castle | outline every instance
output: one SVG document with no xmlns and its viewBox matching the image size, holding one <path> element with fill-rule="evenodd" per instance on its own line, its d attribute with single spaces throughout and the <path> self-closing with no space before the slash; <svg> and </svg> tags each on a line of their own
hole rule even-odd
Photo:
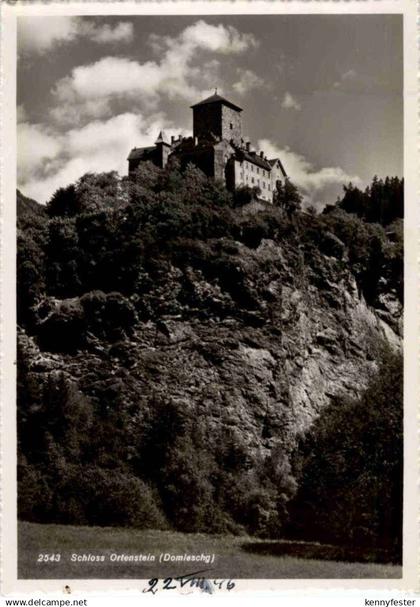
<svg viewBox="0 0 420 607">
<path fill-rule="evenodd" d="M 268 159 L 262 150 L 258 154 L 252 147 L 250 141 L 245 141 L 242 136 L 242 108 L 216 93 L 193 106 L 193 137 L 173 137 L 168 141 L 164 132 L 160 132 L 154 146 L 132 149 L 128 157 L 129 174 L 133 173 L 141 162 L 150 161 L 160 168 L 165 167 L 171 157 L 177 157 L 183 168 L 190 162 L 199 168 L 209 177 L 224 181 L 228 189 L 234 191 L 242 186 L 258 187 L 260 191 L 259 198 L 272 204 L 277 180 L 283 180 L 287 175 L 279 158 Z"/>
</svg>

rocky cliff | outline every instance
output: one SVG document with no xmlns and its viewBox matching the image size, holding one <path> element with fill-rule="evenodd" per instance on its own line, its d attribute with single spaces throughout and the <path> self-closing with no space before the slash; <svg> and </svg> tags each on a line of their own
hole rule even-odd
<svg viewBox="0 0 420 607">
<path fill-rule="evenodd" d="M 159 320 L 138 321 L 130 334 L 112 342 L 98 337 L 74 323 L 74 319 L 84 320 L 85 313 L 78 299 L 50 299 L 45 317 L 37 319 L 39 335 L 53 331 L 55 349 L 60 349 L 60 339 L 66 340 L 65 326 L 71 324 L 71 331 L 87 332 L 85 344 L 72 353 L 41 350 L 34 339 L 21 330 L 19 340 L 30 362 L 29 367 L 37 382 L 44 383 L 47 375 L 61 370 L 93 399 L 100 399 L 102 390 L 115 395 L 121 405 L 133 408 L 140 417 L 151 395 L 178 402 L 194 417 L 198 416 L 205 421 L 209 436 L 214 437 L 227 427 L 239 435 L 251 449 L 266 449 L 281 437 L 290 440 L 290 434 L 306 430 L 313 420 L 332 399 L 360 396 L 375 373 L 385 343 L 393 349 L 401 349 L 401 337 L 397 331 L 402 307 L 395 298 L 388 297 L 388 307 L 378 311 L 368 305 L 359 293 L 354 277 L 332 256 L 317 254 L 326 274 L 321 284 L 315 285 L 309 279 L 294 275 L 283 247 L 270 240 L 265 240 L 253 251 L 238 242 L 235 258 L 238 270 L 246 279 L 248 291 L 256 293 L 261 286 L 265 292 L 256 310 L 238 310 L 230 317 L 228 309 L 236 306 L 229 291 L 221 289 L 217 280 L 209 281 L 198 269 L 169 267 L 165 278 L 161 277 L 170 298 L 180 301 L 178 314 L 161 314 Z M 148 295 L 151 306 L 168 301 L 157 286 Z M 263 275 L 262 267 L 275 263 L 277 276 Z M 382 319 L 386 313 L 391 317 L 391 324 Z M 217 308 L 223 309 L 223 316 L 217 316 Z"/>
<path fill-rule="evenodd" d="M 299 440 L 329 406 L 360 398 L 379 368 L 385 352 L 402 350 L 401 249 L 377 224 L 371 226 L 341 210 L 317 217 L 300 213 L 288 218 L 279 208 L 263 208 L 257 213 L 236 208 L 228 193 L 190 168 L 184 176 L 175 173 L 143 175 L 141 186 L 130 183 L 129 197 L 121 195 L 121 184 L 113 178 L 87 176 L 87 181 L 59 192 L 49 208 L 50 220 L 24 221 L 19 246 L 18 414 L 21 456 L 22 516 L 36 520 L 161 526 L 163 520 L 182 530 L 238 531 L 274 535 L 287 516 L 286 505 L 296 492 L 292 458 Z M 141 517 L 138 506 L 148 490 Z M 31 505 L 39 501 L 37 515 Z M 45 487 L 38 501 L 41 481 Z"/>
</svg>

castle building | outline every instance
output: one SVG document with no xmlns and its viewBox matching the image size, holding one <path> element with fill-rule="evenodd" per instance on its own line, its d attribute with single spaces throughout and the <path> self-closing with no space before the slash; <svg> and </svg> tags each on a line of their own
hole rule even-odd
<svg viewBox="0 0 420 607">
<path fill-rule="evenodd" d="M 133 173 L 142 161 L 150 161 L 160 168 L 164 168 L 172 156 L 178 159 L 184 168 L 189 162 L 198 167 L 209 177 L 224 181 L 228 189 L 234 191 L 242 186 L 258 187 L 260 191 L 259 198 L 267 202 L 272 202 L 277 180 L 283 180 L 287 176 L 280 159 L 268 159 L 263 151 L 256 152 L 252 147 L 250 141 L 245 141 L 242 134 L 242 108 L 214 92 L 215 94 L 192 106 L 193 116 L 193 137 L 172 137 L 170 142 L 162 130 L 153 146 L 132 149 L 128 157 L 129 174 Z"/>
</svg>

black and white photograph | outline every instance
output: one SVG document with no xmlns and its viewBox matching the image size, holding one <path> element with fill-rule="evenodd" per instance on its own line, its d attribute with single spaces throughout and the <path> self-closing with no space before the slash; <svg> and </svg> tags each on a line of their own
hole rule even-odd
<svg viewBox="0 0 420 607">
<path fill-rule="evenodd" d="M 243 580 L 387 580 L 396 588 L 403 577 L 404 433 L 404 218 L 415 201 L 407 199 L 404 169 L 404 21 L 402 13 L 360 13 L 158 14 L 21 15 L 16 18 L 16 371 L 17 579 L 24 580 L 102 580 L 145 580 L 142 592 L 154 594 L 170 587 L 198 588 L 205 592 L 236 590 Z"/>
</svg>

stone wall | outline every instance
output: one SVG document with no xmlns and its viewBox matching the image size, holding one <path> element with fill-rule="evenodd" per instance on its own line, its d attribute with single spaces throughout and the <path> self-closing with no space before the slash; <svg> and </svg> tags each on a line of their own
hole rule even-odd
<svg viewBox="0 0 420 607">
<path fill-rule="evenodd" d="M 193 136 L 199 139 L 206 139 L 209 133 L 213 133 L 216 136 L 221 137 L 221 118 L 222 114 L 221 109 L 221 105 L 216 103 L 194 107 L 193 110 Z"/>
<path fill-rule="evenodd" d="M 219 103 L 213 103 L 208 105 L 198 106 L 193 108 L 193 136 L 201 139 L 206 138 L 210 132 L 220 138 L 229 141 L 232 139 L 239 144 L 242 135 L 241 118 L 240 112 Z"/>
<path fill-rule="evenodd" d="M 234 142 L 239 145 L 241 143 L 242 131 L 242 126 L 241 113 L 227 106 L 223 105 L 221 109 L 221 137 L 229 141 L 233 139 Z"/>
<path fill-rule="evenodd" d="M 222 141 L 214 145 L 214 173 L 213 175 L 216 180 L 221 180 L 226 182 L 227 187 L 229 187 L 229 184 L 226 180 L 226 166 L 234 151 L 230 144 L 225 141 Z M 234 184 L 230 184 L 231 186 Z"/>
<path fill-rule="evenodd" d="M 164 168 L 168 162 L 168 158 L 172 150 L 170 146 L 162 144 L 158 144 L 156 150 L 156 163 L 160 168 Z"/>
</svg>

